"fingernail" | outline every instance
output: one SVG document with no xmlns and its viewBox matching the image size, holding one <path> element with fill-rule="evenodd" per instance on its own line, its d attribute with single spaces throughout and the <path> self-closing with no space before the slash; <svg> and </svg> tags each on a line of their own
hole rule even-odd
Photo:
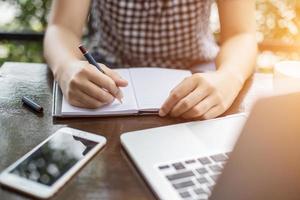
<svg viewBox="0 0 300 200">
<path fill-rule="evenodd" d="M 120 89 L 120 92 L 118 94 L 121 99 L 124 97 L 123 94 L 123 93 Z"/>
<path fill-rule="evenodd" d="M 121 90 L 119 88 L 119 90 L 116 94 L 115 96 L 121 99 L 123 98 L 123 94 Z"/>
<path fill-rule="evenodd" d="M 122 81 L 126 81 L 127 83 L 127 80 L 121 77 L 119 77 L 119 80 Z"/>
<path fill-rule="evenodd" d="M 122 79 L 124 83 L 128 84 L 128 81 L 124 79 Z"/>
<path fill-rule="evenodd" d="M 123 102 L 121 98 L 118 98 L 118 100 L 122 105 L 123 103 Z"/>
<path fill-rule="evenodd" d="M 166 114 L 161 108 L 159 111 L 159 116 L 163 117 L 167 115 Z"/>
</svg>

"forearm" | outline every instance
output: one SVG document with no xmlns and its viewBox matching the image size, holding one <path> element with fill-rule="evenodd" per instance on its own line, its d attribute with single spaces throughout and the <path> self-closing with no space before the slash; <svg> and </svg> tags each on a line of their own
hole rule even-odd
<svg viewBox="0 0 300 200">
<path fill-rule="evenodd" d="M 75 34 L 67 29 L 57 25 L 50 25 L 47 30 L 45 35 L 44 44 L 44 55 L 48 64 L 52 71 L 56 80 L 60 74 L 61 75 L 64 68 L 68 67 L 67 63 L 77 59 L 82 58 L 77 48 L 80 43 L 80 37 Z"/>
<path fill-rule="evenodd" d="M 221 48 L 216 60 L 217 70 L 220 71 L 226 72 L 232 75 L 232 79 L 233 77 L 241 87 L 244 83 L 254 71 L 255 64 L 257 52 L 257 45 L 256 40 L 254 34 L 248 33 L 243 33 L 241 34 L 237 34 L 229 38 L 222 43 Z"/>
</svg>

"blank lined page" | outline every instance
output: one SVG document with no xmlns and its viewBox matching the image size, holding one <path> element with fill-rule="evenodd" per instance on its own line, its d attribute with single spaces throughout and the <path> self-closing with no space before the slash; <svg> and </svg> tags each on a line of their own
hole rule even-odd
<svg viewBox="0 0 300 200">
<path fill-rule="evenodd" d="M 123 93 L 123 100 L 122 98 L 123 103 L 122 104 L 117 100 L 115 100 L 112 104 L 96 109 L 88 109 L 80 108 L 73 106 L 68 103 L 64 97 L 63 96 L 62 105 L 62 115 L 69 116 L 95 116 L 114 115 L 129 114 L 133 114 L 138 112 L 138 109 L 131 81 L 130 75 L 128 69 L 117 69 L 116 71 L 125 79 L 128 81 L 128 86 L 121 89 Z"/>
<path fill-rule="evenodd" d="M 192 72 L 185 70 L 179 70 L 160 68 L 131 68 L 130 72 L 139 110 L 144 111 L 158 111 L 161 106 L 169 95 L 170 91 L 182 81 L 186 77 L 190 76 Z"/>
</svg>

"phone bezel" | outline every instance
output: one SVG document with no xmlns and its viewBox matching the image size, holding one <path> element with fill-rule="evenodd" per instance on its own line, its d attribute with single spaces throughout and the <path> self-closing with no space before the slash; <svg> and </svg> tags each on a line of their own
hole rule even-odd
<svg viewBox="0 0 300 200">
<path fill-rule="evenodd" d="M 99 151 L 106 143 L 106 138 L 102 136 L 71 128 L 65 127 L 58 130 L 30 151 L 16 161 L 3 171 L 0 175 L 0 184 L 7 186 L 25 193 L 35 196 L 39 198 L 48 198 L 54 195 L 73 175 Z M 9 172 L 22 162 L 44 144 L 57 134 L 63 133 L 69 134 L 83 138 L 94 141 L 99 143 L 85 155 L 83 159 L 78 162 L 73 166 L 63 175 L 51 186 L 44 185 L 16 175 Z"/>
</svg>

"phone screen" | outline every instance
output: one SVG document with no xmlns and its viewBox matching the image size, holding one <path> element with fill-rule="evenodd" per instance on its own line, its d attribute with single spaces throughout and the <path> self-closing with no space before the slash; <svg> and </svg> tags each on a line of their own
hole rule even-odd
<svg viewBox="0 0 300 200">
<path fill-rule="evenodd" d="M 75 136 L 62 132 L 60 132 L 53 137 L 45 143 L 34 152 L 28 157 L 13 169 L 9 172 L 11 173 L 30 180 L 49 186 L 53 185 L 54 183 L 87 154 L 90 150 L 94 148 L 98 143 L 87 139 Z"/>
</svg>

